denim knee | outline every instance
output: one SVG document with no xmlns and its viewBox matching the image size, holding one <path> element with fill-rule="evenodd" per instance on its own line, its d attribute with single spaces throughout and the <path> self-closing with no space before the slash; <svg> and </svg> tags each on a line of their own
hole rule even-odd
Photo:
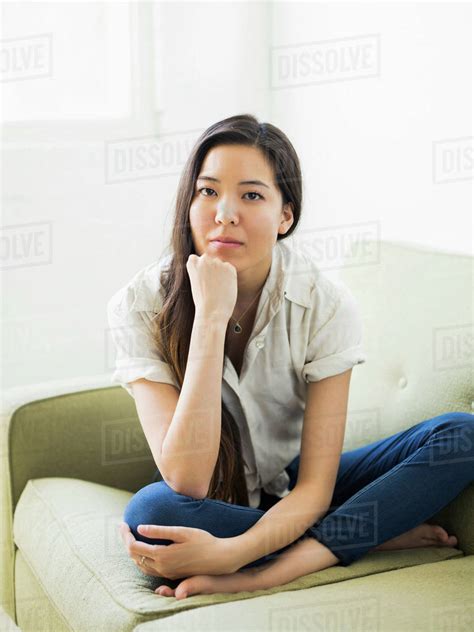
<svg viewBox="0 0 474 632">
<path fill-rule="evenodd" d="M 433 432 L 437 440 L 433 445 L 436 449 L 436 460 L 441 463 L 470 462 L 474 470 L 474 415 L 462 412 L 451 412 L 439 416 L 434 419 Z"/>
<path fill-rule="evenodd" d="M 169 526 L 188 526 L 189 516 L 203 501 L 176 492 L 163 480 L 148 485 L 142 488 L 131 498 L 124 511 L 123 519 L 129 526 L 131 531 L 136 539 L 151 544 L 170 544 L 172 540 L 166 539 L 148 538 L 137 531 L 138 524 L 151 524 Z"/>
</svg>

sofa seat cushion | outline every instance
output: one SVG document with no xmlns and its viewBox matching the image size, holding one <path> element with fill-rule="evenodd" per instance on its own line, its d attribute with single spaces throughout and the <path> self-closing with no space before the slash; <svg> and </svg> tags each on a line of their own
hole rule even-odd
<svg viewBox="0 0 474 632">
<path fill-rule="evenodd" d="M 263 591 L 198 595 L 182 600 L 156 595 L 153 591 L 159 585 L 170 581 L 143 575 L 129 557 L 118 530 L 125 506 L 132 496 L 130 492 L 78 479 L 53 477 L 29 480 L 21 495 L 14 514 L 14 540 L 30 569 L 58 610 L 74 629 L 126 630 L 146 621 L 171 615 L 180 610 L 230 601 L 253 598 L 261 595 L 303 589 L 412 566 L 427 564 L 464 556 L 461 550 L 448 547 L 430 547 L 397 551 L 374 551 L 347 567 L 338 565 L 300 578 L 290 583 Z"/>
<path fill-rule="evenodd" d="M 229 603 L 209 608 L 199 608 L 179 613 L 171 620 L 159 620 L 138 625 L 133 632 L 169 632 L 173 630 L 183 632 L 211 632 L 272 631 L 333 630 L 400 632 L 405 631 L 430 632 L 474 630 L 474 605 L 472 599 L 474 587 L 474 555 L 461 558 L 396 570 L 376 576 L 367 576 L 353 579 L 342 584 L 333 584 L 315 587 L 293 593 L 275 594 L 254 599 L 249 607 L 244 608 L 238 603 Z"/>
</svg>

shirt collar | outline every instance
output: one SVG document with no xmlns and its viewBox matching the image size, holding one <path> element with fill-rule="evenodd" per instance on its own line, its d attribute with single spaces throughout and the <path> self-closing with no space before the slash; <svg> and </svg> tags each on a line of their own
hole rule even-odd
<svg viewBox="0 0 474 632">
<path fill-rule="evenodd" d="M 275 243 L 273 250 L 271 267 L 261 293 L 266 293 L 272 305 L 276 307 L 282 299 L 282 295 L 292 302 L 307 308 L 311 307 L 311 291 L 314 284 L 314 277 L 311 273 L 310 261 L 283 239 Z M 172 253 L 162 259 L 158 268 L 158 275 L 168 264 L 172 258 Z M 154 311 L 158 313 L 161 308 L 162 298 L 155 293 Z M 263 304 L 266 301 L 259 301 Z"/>
<path fill-rule="evenodd" d="M 311 307 L 311 292 L 314 285 L 314 274 L 312 274 L 312 268 L 311 263 L 307 258 L 288 243 L 283 240 L 276 243 L 281 254 L 282 264 L 281 263 L 284 291 L 285 297 L 291 301 L 303 307 L 307 308 Z"/>
</svg>

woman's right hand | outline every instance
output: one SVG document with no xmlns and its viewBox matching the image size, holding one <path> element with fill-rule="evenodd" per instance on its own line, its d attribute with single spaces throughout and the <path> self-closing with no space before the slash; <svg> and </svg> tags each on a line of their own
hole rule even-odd
<svg viewBox="0 0 474 632">
<path fill-rule="evenodd" d="M 189 275 L 196 314 L 222 317 L 228 323 L 236 304 L 238 287 L 236 268 L 231 263 L 223 261 L 204 252 L 201 256 L 192 253 L 187 260 L 186 267 Z"/>
</svg>

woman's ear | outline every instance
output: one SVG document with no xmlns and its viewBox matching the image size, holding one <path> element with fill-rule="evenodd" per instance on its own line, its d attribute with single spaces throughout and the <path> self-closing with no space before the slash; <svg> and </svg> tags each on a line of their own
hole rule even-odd
<svg viewBox="0 0 474 632">
<path fill-rule="evenodd" d="M 284 229 L 281 234 L 286 234 L 291 227 L 294 222 L 293 209 L 293 205 L 291 202 L 286 204 L 282 206 L 282 219 L 280 223 L 280 227 Z M 280 233 L 280 228 L 279 230 Z"/>
</svg>

